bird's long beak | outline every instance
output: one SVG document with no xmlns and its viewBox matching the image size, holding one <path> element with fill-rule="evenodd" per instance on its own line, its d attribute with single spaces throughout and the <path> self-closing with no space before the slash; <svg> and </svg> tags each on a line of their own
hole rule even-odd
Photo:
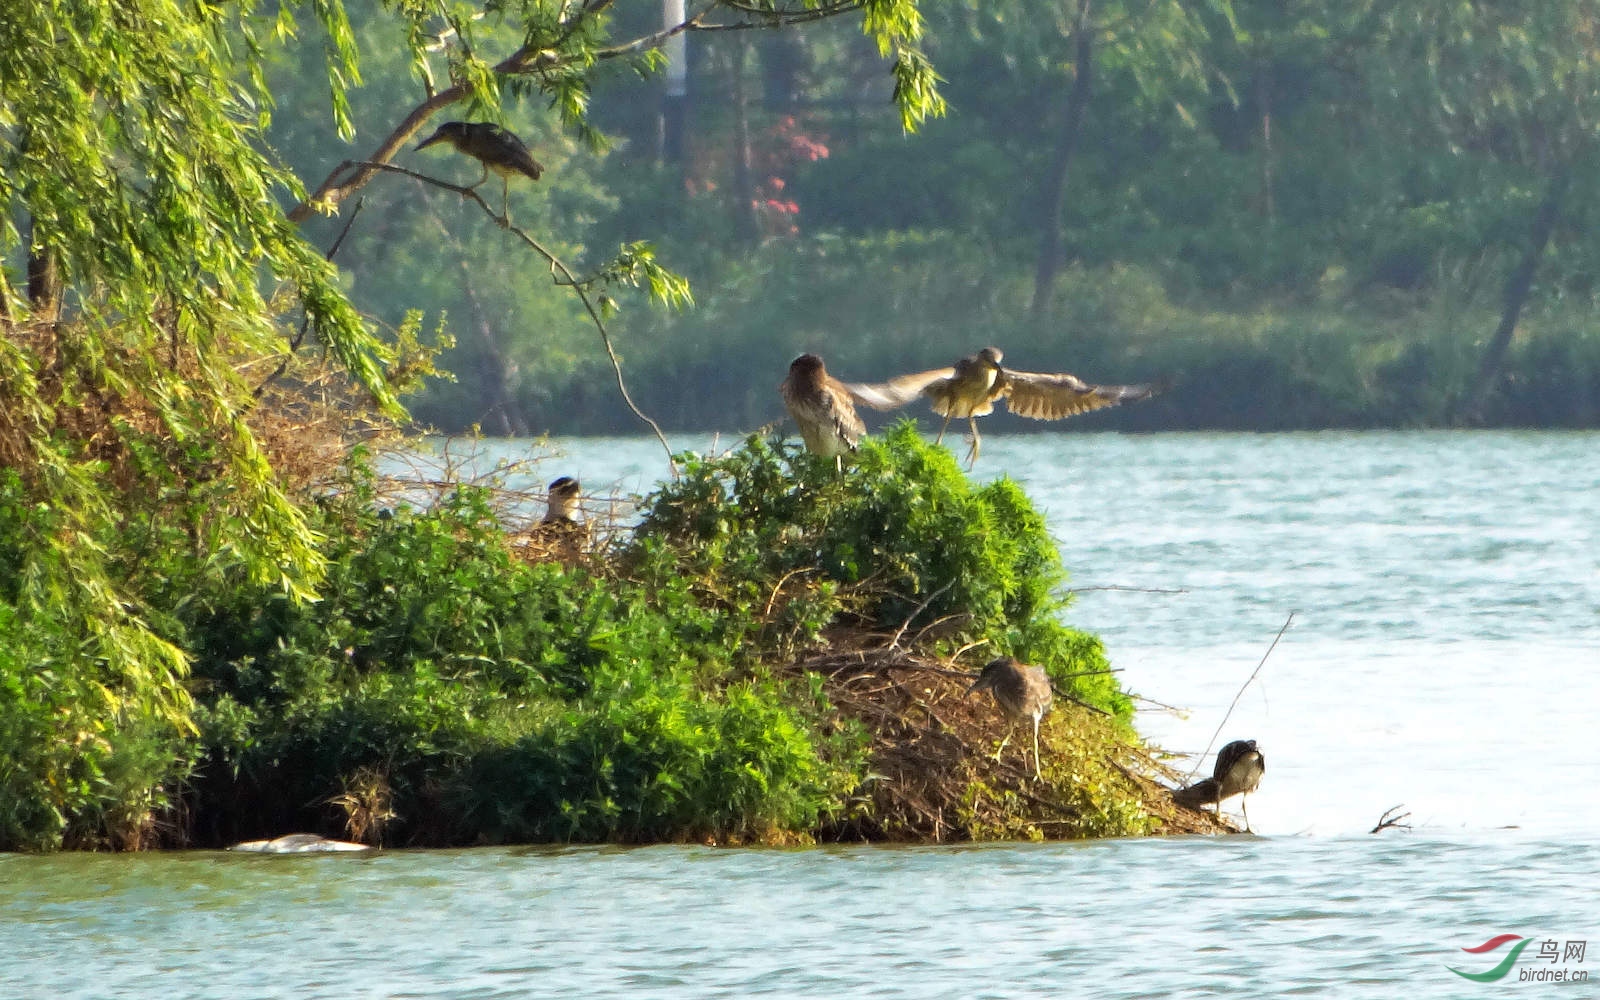
<svg viewBox="0 0 1600 1000">
<path fill-rule="evenodd" d="M 969 687 L 963 696 L 963 698 L 969 697 L 973 693 L 981 689 L 985 688 L 985 682 L 981 677 Z"/>
<path fill-rule="evenodd" d="M 438 142 L 443 141 L 443 136 L 440 132 L 436 132 L 428 138 L 424 140 L 415 147 L 413 151 L 419 151 L 429 146 Z"/>
</svg>

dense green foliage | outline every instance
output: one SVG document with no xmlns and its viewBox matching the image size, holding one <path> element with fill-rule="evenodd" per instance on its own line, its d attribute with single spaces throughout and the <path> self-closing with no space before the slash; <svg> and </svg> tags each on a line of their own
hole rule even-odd
<svg viewBox="0 0 1600 1000">
<path fill-rule="evenodd" d="M 355 831 L 391 844 L 803 837 L 861 807 L 852 800 L 867 772 L 863 733 L 841 720 L 794 658 L 837 629 L 892 635 L 908 619 L 907 645 L 929 623 L 947 646 L 976 642 L 1050 665 L 1063 689 L 1127 719 L 1130 706 L 1110 675 L 1066 676 L 1106 666 L 1098 641 L 1060 624 L 1062 567 L 1041 518 L 1011 481 L 973 488 L 950 456 L 905 429 L 864 446 L 859 462 L 843 475 L 792 446 L 753 438 L 731 453 L 706 460 L 685 455 L 686 475 L 649 498 L 644 518 L 615 560 L 589 568 L 520 559 L 488 491 L 464 486 L 431 509 L 380 506 L 371 477 L 360 473 L 309 509 L 327 568 L 320 601 L 302 602 L 186 545 L 164 544 L 122 581 L 194 664 L 187 683 L 169 682 L 194 724 L 182 734 L 126 710 L 81 733 L 77 714 L 98 695 L 63 682 L 66 631 L 15 627 L 16 578 L 0 576 L 0 620 L 13 640 L 0 645 L 0 849 L 183 841 L 212 844 L 309 828 L 340 836 Z M 15 489 L 0 495 L 0 551 L 39 527 Z"/>
</svg>

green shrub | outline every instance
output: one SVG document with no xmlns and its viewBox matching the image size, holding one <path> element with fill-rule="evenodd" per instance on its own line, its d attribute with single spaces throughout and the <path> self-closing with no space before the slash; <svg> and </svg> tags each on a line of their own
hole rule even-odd
<svg viewBox="0 0 1600 1000">
<path fill-rule="evenodd" d="M 710 460 L 685 455 L 682 476 L 650 498 L 630 557 L 651 581 L 688 580 L 705 598 L 739 615 L 764 614 L 785 586 L 806 597 L 803 632 L 814 635 L 835 622 L 892 632 L 908 621 L 915 627 L 947 621 L 962 643 L 987 641 L 989 651 L 1039 659 L 1077 696 L 1127 719 L 1132 709 L 1113 682 L 1066 676 L 1106 668 L 1100 641 L 1063 625 L 1065 571 L 1042 518 L 1013 481 L 1002 479 L 978 488 L 963 474 L 949 450 L 926 443 L 910 423 L 901 423 L 881 439 L 864 439 L 852 465 L 841 476 L 831 460 L 819 460 L 794 445 L 753 436 L 738 449 Z"/>
</svg>

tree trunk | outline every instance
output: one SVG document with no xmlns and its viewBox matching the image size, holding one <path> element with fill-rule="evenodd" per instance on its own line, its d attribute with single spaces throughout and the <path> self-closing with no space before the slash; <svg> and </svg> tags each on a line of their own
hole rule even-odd
<svg viewBox="0 0 1600 1000">
<path fill-rule="evenodd" d="M 1275 219 L 1274 176 L 1274 153 L 1272 135 L 1272 70 L 1270 61 L 1263 58 L 1259 61 L 1256 77 L 1257 104 L 1260 118 L 1262 146 L 1260 166 L 1261 200 L 1261 213 L 1270 227 Z"/>
<path fill-rule="evenodd" d="M 1482 357 L 1473 384 L 1452 416 L 1451 423 L 1475 423 L 1481 420 L 1483 409 L 1498 380 L 1521 311 L 1529 292 L 1540 261 L 1560 214 L 1560 205 L 1570 177 L 1570 168 L 1562 168 L 1551 178 L 1546 194 L 1535 215 L 1523 257 L 1506 282 L 1501 320 Z"/>
<path fill-rule="evenodd" d="M 61 282 L 55 254 L 47 248 L 34 245 L 32 239 L 32 227 L 30 222 L 29 231 L 29 250 L 27 260 L 27 288 L 31 317 L 35 322 L 54 323 L 59 319 L 61 288 Z"/>
<path fill-rule="evenodd" d="M 745 66 L 750 44 L 742 37 L 736 41 L 732 64 L 732 80 L 731 95 L 733 100 L 735 120 L 734 140 L 735 144 L 733 171 L 734 224 L 736 237 L 745 244 L 754 245 L 760 241 L 760 227 L 757 215 L 752 146 L 748 116 L 748 97 L 745 82 Z"/>
<path fill-rule="evenodd" d="M 1035 316 L 1042 315 L 1049 305 L 1054 281 L 1062 262 L 1061 216 L 1063 211 L 1069 166 L 1075 151 L 1085 110 L 1091 94 L 1092 68 L 1091 0 L 1079 0 L 1073 31 L 1075 47 L 1075 61 L 1073 82 L 1068 94 L 1062 129 L 1042 189 L 1042 227 L 1031 311 Z"/>
</svg>

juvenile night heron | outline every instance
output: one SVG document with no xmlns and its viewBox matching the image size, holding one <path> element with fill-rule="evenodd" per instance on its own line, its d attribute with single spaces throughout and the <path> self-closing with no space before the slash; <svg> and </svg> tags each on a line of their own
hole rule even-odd
<svg viewBox="0 0 1600 1000">
<path fill-rule="evenodd" d="M 509 225 L 508 186 L 511 175 L 524 175 L 537 182 L 544 168 L 533 157 L 522 141 L 512 132 L 495 123 L 450 121 L 442 124 L 433 134 L 418 145 L 415 150 L 421 150 L 440 142 L 448 142 L 459 152 L 474 158 L 483 166 L 483 175 L 470 187 L 474 189 L 486 181 L 491 169 L 502 178 L 503 189 L 503 214 Z"/>
<path fill-rule="evenodd" d="M 518 542 L 521 554 L 531 562 L 555 561 L 569 567 L 585 563 L 591 537 L 591 525 L 579 517 L 580 483 L 575 477 L 562 476 L 549 483 L 547 511 L 540 522 L 532 526 Z"/>
<path fill-rule="evenodd" d="M 1197 809 L 1206 804 L 1213 804 L 1219 819 L 1221 802 L 1235 795 L 1246 796 L 1240 802 L 1246 825 L 1246 832 L 1251 832 L 1246 805 L 1248 794 L 1256 790 L 1265 771 L 1264 757 L 1254 740 L 1237 740 L 1226 744 L 1218 753 L 1212 776 L 1173 793 L 1174 800 L 1183 805 Z"/>
<path fill-rule="evenodd" d="M 1044 667 L 1024 664 L 1009 656 L 1002 656 L 991 661 L 983 669 L 978 680 L 967 690 L 967 695 L 980 690 L 989 690 L 1011 723 L 996 755 L 997 762 L 1016 723 L 1025 718 L 1031 720 L 1033 728 L 1035 779 L 1041 779 L 1038 735 L 1040 722 L 1053 703 L 1053 692 Z"/>
<path fill-rule="evenodd" d="M 824 457 L 833 456 L 841 469 L 843 454 L 856 451 L 857 443 L 865 432 L 865 427 L 857 415 L 849 392 L 843 384 L 829 375 L 821 358 L 813 353 L 799 355 L 791 364 L 788 374 L 779 387 L 787 410 L 796 423 L 808 450 Z"/>
<path fill-rule="evenodd" d="M 975 417 L 991 414 L 995 403 L 1005 398 L 1009 411 L 1030 419 L 1058 420 L 1089 411 L 1150 398 L 1161 390 L 1158 385 L 1093 385 L 1069 373 L 1047 374 L 1007 370 L 1002 365 L 1003 351 L 991 346 L 956 362 L 954 366 L 900 376 L 883 383 L 845 385 L 855 401 L 877 409 L 898 408 L 921 396 L 928 399 L 934 411 L 945 418 L 936 443 L 940 443 L 952 417 L 967 418 L 973 437 L 968 459 L 969 468 L 977 461 L 981 443 Z"/>
<path fill-rule="evenodd" d="M 1264 756 L 1259 750 L 1255 740 L 1237 740 L 1227 744 L 1219 751 L 1214 768 L 1213 777 L 1218 786 L 1216 806 L 1219 817 L 1221 801 L 1236 795 L 1241 795 L 1241 810 L 1245 820 L 1247 832 L 1251 832 L 1246 804 L 1248 794 L 1258 787 L 1265 770 Z"/>
<path fill-rule="evenodd" d="M 547 512 L 541 522 L 546 525 L 578 525 L 578 519 L 576 515 L 582 485 L 575 477 L 563 476 L 549 483 Z"/>
</svg>

